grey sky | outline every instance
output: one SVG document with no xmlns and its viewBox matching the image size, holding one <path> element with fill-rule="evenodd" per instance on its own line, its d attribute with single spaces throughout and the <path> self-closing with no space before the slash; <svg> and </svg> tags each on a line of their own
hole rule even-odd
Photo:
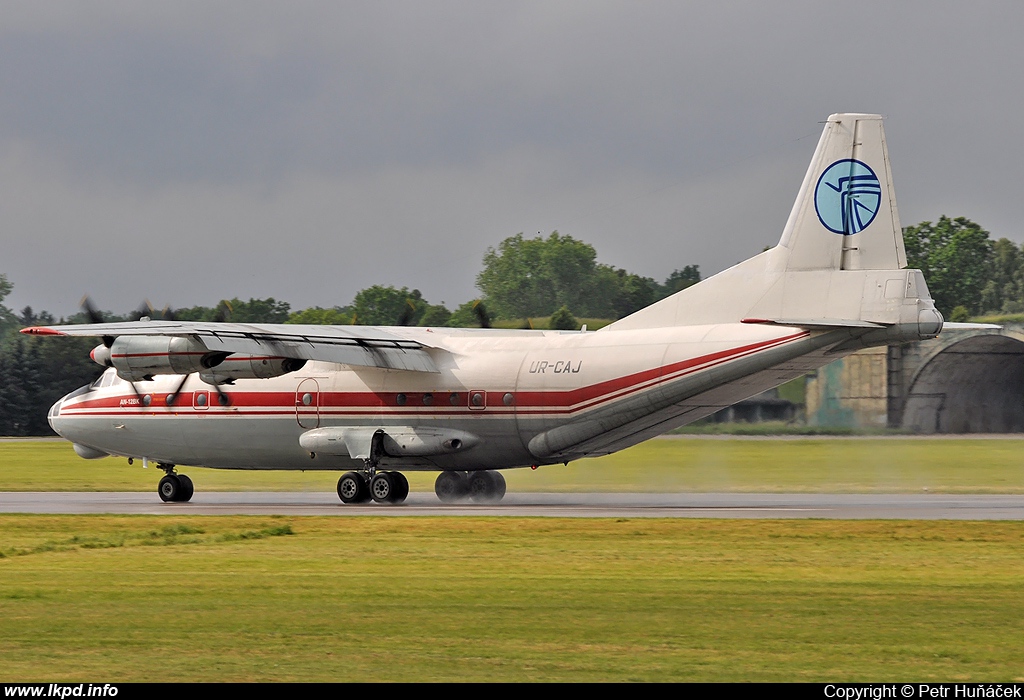
<svg viewBox="0 0 1024 700">
<path fill-rule="evenodd" d="M 483 251 L 511 234 L 560 231 L 594 244 L 601 261 L 660 279 L 692 262 L 708 275 L 776 243 L 825 117 L 840 110 L 883 113 L 903 224 L 945 215 L 970 217 L 1000 237 L 1022 240 L 1016 213 L 1021 187 L 1022 138 L 1013 130 L 1024 109 L 1024 4 L 1009 2 L 716 2 L 588 2 L 178 2 L 0 3 L 0 269 L 16 285 L 7 305 L 71 313 L 85 291 L 103 308 L 124 311 L 148 297 L 156 305 L 212 304 L 222 297 L 275 296 L 298 308 L 348 303 L 358 289 L 377 283 L 412 286 L 452 307 L 471 298 Z"/>
</svg>

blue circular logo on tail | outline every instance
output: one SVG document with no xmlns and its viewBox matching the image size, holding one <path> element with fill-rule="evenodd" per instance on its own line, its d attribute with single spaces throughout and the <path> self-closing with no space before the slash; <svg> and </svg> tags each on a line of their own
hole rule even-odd
<svg viewBox="0 0 1024 700">
<path fill-rule="evenodd" d="M 851 159 L 844 159 L 832 163 L 822 174 L 815 189 L 815 207 L 819 220 L 829 230 L 837 234 L 850 235 L 858 233 L 872 223 L 878 211 L 881 200 L 881 185 L 873 170 L 863 162 Z"/>
</svg>

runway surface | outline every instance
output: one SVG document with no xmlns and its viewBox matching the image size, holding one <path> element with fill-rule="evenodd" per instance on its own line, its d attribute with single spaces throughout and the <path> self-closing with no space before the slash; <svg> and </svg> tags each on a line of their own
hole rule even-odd
<svg viewBox="0 0 1024 700">
<path fill-rule="evenodd" d="M 509 493 L 500 504 L 443 504 L 431 493 L 412 493 L 403 505 L 344 505 L 333 493 L 283 492 L 197 492 L 190 503 L 162 503 L 156 493 L 140 492 L 61 493 L 55 492 L 0 492 L 0 513 L 205 515 L 212 514 L 378 516 L 459 516 L 731 518 L 752 519 L 824 518 L 829 519 L 891 519 L 1024 520 L 1024 495 L 873 494 L 762 494 L 710 493 L 688 494 L 600 493 Z"/>
</svg>

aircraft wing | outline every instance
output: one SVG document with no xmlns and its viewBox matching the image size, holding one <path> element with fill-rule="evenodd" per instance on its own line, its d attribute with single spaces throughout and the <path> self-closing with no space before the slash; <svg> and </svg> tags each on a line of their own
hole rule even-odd
<svg viewBox="0 0 1024 700">
<path fill-rule="evenodd" d="M 190 321 L 139 321 L 25 328 L 20 332 L 33 335 L 95 336 L 175 336 L 196 338 L 212 351 L 283 357 L 364 366 L 435 373 L 439 371 L 427 350 L 429 346 L 403 334 L 401 328 L 386 328 L 370 326 L 331 326 L 279 324 L 248 324 Z"/>
</svg>

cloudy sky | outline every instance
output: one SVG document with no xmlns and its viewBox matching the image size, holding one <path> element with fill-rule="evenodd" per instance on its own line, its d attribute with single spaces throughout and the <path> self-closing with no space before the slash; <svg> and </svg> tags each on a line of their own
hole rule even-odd
<svg viewBox="0 0 1024 700">
<path fill-rule="evenodd" d="M 428 300 L 454 306 L 476 296 L 475 281 L 484 251 L 509 235 L 561 232 L 594 244 L 600 261 L 660 279 L 686 264 L 698 264 L 707 276 L 776 243 L 826 116 L 843 111 L 883 113 L 903 225 L 947 215 L 971 217 L 996 236 L 1021 241 L 1024 86 L 1024 2 L 597 2 L 295 2 L 0 2 L 0 270 L 15 285 L 6 305 L 71 313 L 87 291 L 101 308 L 125 312 L 145 297 L 157 305 L 213 304 L 223 297 L 276 297 L 298 308 L 347 304 L 359 289 L 376 283 L 419 288 Z"/>
</svg>

